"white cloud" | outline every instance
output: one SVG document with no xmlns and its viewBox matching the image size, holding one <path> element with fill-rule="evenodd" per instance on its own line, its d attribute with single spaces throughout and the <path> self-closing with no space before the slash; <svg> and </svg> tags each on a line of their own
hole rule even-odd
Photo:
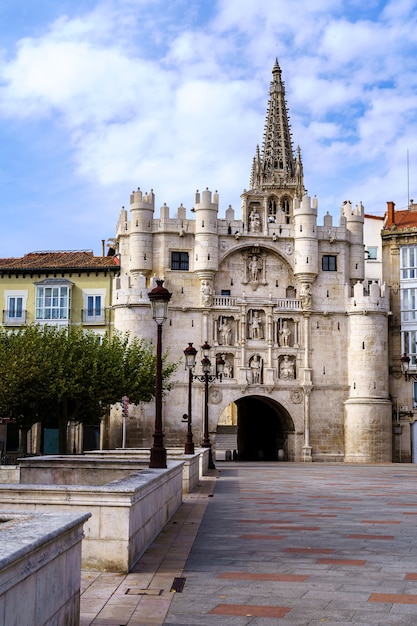
<svg viewBox="0 0 417 626">
<path fill-rule="evenodd" d="M 222 208 L 231 203 L 238 210 L 241 190 L 248 185 L 251 165 L 256 143 L 261 143 L 272 65 L 277 54 L 283 71 L 295 145 L 301 145 L 309 191 L 323 195 L 320 204 L 324 212 L 349 193 L 353 202 L 360 200 L 377 210 L 383 196 L 395 197 L 397 165 L 406 144 L 417 151 L 413 137 L 417 135 L 416 93 L 417 33 L 414 2 L 368 3 L 327 0 L 302 1 L 289 5 L 288 0 L 277 0 L 271 5 L 259 5 L 258 0 L 223 0 L 209 5 L 202 0 L 163 2 L 159 0 L 98 1 L 95 11 L 58 17 L 41 31 L 16 43 L 15 54 L 5 54 L 0 62 L 0 120 L 43 126 L 52 135 L 58 127 L 71 148 L 73 172 L 78 184 L 97 185 L 113 203 L 115 189 L 126 189 L 120 204 L 127 198 L 131 187 L 154 188 L 158 204 L 166 202 L 175 209 L 181 201 L 190 207 L 195 187 L 219 189 Z"/>
</svg>

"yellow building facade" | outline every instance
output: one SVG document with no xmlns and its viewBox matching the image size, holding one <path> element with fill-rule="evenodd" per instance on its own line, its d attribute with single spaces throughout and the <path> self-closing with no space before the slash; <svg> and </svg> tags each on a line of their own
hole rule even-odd
<svg viewBox="0 0 417 626">
<path fill-rule="evenodd" d="M 21 327 L 30 324 L 51 325 L 59 327 L 82 326 L 99 334 L 112 333 L 113 323 L 111 304 L 114 278 L 119 272 L 118 256 L 95 256 L 91 250 L 80 251 L 46 251 L 29 253 L 19 258 L 0 259 L 0 300 L 2 307 L 1 324 L 12 332 Z M 55 452 L 56 433 L 34 427 L 29 434 L 27 448 L 29 453 L 46 452 Z M 4 420 L 0 426 L 0 453 L 4 458 L 21 448 L 19 434 L 14 425 Z M 69 438 L 71 450 L 81 451 L 87 447 L 97 447 L 98 432 L 76 427 Z"/>
</svg>

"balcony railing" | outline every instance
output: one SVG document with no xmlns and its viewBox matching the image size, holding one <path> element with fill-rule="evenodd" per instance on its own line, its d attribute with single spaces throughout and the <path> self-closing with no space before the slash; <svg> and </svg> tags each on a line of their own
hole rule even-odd
<svg viewBox="0 0 417 626">
<path fill-rule="evenodd" d="M 285 310 L 298 311 L 302 311 L 302 304 L 300 299 L 290 298 L 273 298 L 267 299 L 247 294 L 243 297 L 222 296 L 216 295 L 213 296 L 213 306 L 216 308 L 227 308 L 236 307 L 242 304 L 247 304 L 259 306 L 271 305 L 275 308 Z"/>
<path fill-rule="evenodd" d="M 234 307 L 238 305 L 237 302 L 238 299 L 236 297 L 215 295 L 214 297 L 213 295 L 213 306 L 218 308 L 225 307 L 225 308 Z"/>
<path fill-rule="evenodd" d="M 21 311 L 17 315 L 15 311 L 3 310 L 2 323 L 6 326 L 19 326 L 25 324 L 27 320 L 27 311 Z"/>
<path fill-rule="evenodd" d="M 106 321 L 105 316 L 105 309 L 96 310 L 86 309 L 82 309 L 82 323 L 86 325 L 104 325 Z"/>
</svg>

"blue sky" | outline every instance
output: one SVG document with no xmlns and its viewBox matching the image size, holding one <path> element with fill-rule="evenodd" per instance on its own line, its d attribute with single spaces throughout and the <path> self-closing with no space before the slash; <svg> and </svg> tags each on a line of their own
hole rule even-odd
<svg viewBox="0 0 417 626">
<path fill-rule="evenodd" d="M 277 55 L 285 80 L 294 147 L 301 146 L 306 188 L 319 199 L 319 224 L 327 210 L 337 218 L 343 200 L 362 201 L 367 213 L 383 215 L 389 199 L 404 209 L 409 195 L 417 199 L 417 8 L 414 0 L 373 1 L 353 0 L 274 0 L 273 4 L 252 0 L 64 0 L 23 0 L 0 3 L 0 192 L 1 257 L 20 256 L 32 250 L 89 249 L 101 253 L 101 240 L 113 237 L 120 208 L 128 205 L 132 189 L 155 190 L 157 211 L 166 202 L 173 216 L 180 203 L 192 208 L 195 190 L 208 187 L 220 193 L 220 216 L 230 203 L 240 215 L 240 193 L 248 186 L 254 149 L 262 140 L 272 66 Z"/>
</svg>

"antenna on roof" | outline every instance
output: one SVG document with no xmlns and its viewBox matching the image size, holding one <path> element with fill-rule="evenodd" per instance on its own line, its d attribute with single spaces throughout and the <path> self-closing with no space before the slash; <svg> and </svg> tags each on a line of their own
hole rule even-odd
<svg viewBox="0 0 417 626">
<path fill-rule="evenodd" d="M 409 151 L 407 148 L 407 205 L 409 210 L 410 208 L 410 191 L 409 187 L 410 183 L 409 178 Z"/>
</svg>

